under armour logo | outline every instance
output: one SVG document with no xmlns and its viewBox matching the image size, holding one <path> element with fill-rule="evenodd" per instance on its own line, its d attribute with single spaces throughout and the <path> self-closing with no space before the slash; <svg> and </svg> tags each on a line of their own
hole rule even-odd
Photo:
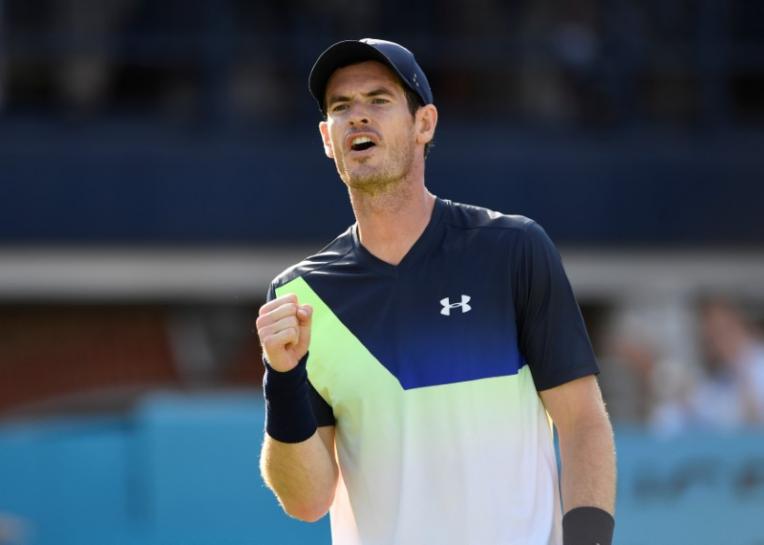
<svg viewBox="0 0 764 545">
<path fill-rule="evenodd" d="M 441 314 L 449 317 L 451 313 L 451 309 L 457 308 L 461 308 L 463 314 L 468 312 L 473 308 L 468 304 L 471 299 L 471 297 L 467 295 L 461 294 L 461 302 L 457 303 L 451 303 L 448 297 L 441 299 L 440 302 L 443 307 L 440 312 Z"/>
</svg>

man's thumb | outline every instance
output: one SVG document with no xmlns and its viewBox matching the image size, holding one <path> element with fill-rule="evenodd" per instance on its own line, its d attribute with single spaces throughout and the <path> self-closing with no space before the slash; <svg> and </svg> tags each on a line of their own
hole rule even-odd
<svg viewBox="0 0 764 545">
<path fill-rule="evenodd" d="M 310 331 L 312 320 L 313 308 L 309 305 L 301 305 L 297 312 L 298 322 L 300 332 L 300 336 L 301 342 L 304 337 L 308 341 L 310 335 Z"/>
</svg>

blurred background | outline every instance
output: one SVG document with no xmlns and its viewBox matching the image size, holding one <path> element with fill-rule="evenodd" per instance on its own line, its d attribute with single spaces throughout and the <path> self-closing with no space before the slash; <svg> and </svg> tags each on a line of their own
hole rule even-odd
<svg viewBox="0 0 764 545">
<path fill-rule="evenodd" d="M 307 90 L 307 73 L 318 54 L 336 40 L 372 36 L 399 41 L 412 49 L 429 77 L 441 115 L 435 146 L 427 162 L 427 186 L 439 196 L 532 217 L 543 225 L 560 248 L 601 364 L 600 382 L 616 429 L 620 472 L 616 545 L 762 545 L 764 501 L 764 255 L 764 3 L 758 0 L 399 1 L 87 0 L 0 0 L 0 545 L 329 543 L 327 519 L 311 526 L 287 519 L 259 478 L 258 454 L 262 433 L 261 365 L 254 320 L 270 280 L 285 267 L 316 251 L 353 221 L 345 192 L 318 138 L 319 112 Z"/>
</svg>

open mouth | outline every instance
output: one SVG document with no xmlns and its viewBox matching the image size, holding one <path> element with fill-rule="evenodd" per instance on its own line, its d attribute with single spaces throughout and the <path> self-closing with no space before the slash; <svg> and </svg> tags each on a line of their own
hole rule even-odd
<svg viewBox="0 0 764 545">
<path fill-rule="evenodd" d="M 353 151 L 363 151 L 369 149 L 375 145 L 373 141 L 369 138 L 364 136 L 359 137 L 355 138 L 351 141 L 351 146 L 350 146 Z"/>
</svg>

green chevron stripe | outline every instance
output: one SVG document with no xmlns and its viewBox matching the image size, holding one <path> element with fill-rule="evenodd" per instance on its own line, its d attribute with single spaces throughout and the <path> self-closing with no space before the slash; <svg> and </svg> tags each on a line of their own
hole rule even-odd
<svg viewBox="0 0 764 545">
<path fill-rule="evenodd" d="M 357 392 L 361 384 L 364 392 L 392 396 L 404 391 L 399 382 L 340 320 L 303 278 L 299 277 L 275 289 L 278 296 L 292 293 L 296 295 L 300 304 L 310 304 L 314 309 L 311 332 L 310 351 L 307 368 L 310 381 L 322 397 L 333 407 L 336 418 L 359 418 L 358 412 L 346 410 L 341 398 L 354 397 L 343 395 L 343 393 Z"/>
</svg>

